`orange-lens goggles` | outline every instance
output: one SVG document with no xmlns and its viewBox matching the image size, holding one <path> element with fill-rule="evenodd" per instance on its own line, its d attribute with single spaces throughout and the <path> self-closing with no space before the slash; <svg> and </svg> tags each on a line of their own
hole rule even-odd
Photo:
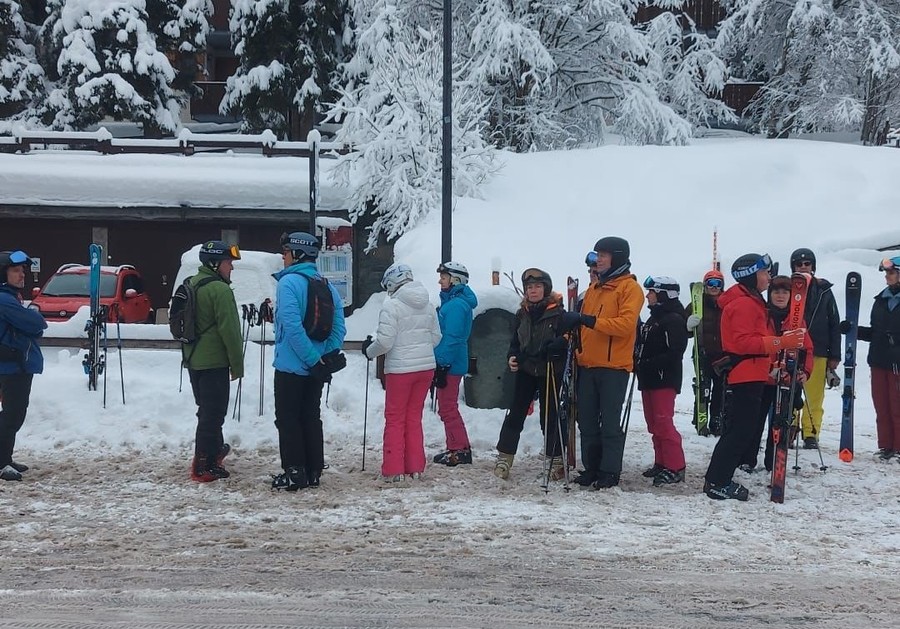
<svg viewBox="0 0 900 629">
<path fill-rule="evenodd" d="M 900 269 L 900 256 L 896 256 L 891 258 L 886 258 L 882 260 L 879 266 L 879 271 L 883 271 L 896 270 Z"/>
</svg>

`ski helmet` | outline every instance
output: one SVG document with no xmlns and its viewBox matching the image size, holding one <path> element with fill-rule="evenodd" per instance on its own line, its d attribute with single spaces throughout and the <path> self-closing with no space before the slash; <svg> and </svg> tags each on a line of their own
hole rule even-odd
<svg viewBox="0 0 900 629">
<path fill-rule="evenodd" d="M 595 243 L 594 250 L 598 252 L 605 251 L 610 253 L 612 257 L 611 269 L 616 269 L 628 263 L 630 256 L 630 247 L 628 241 L 622 238 L 613 236 L 609 236 L 600 239 Z"/>
<path fill-rule="evenodd" d="M 739 283 L 748 288 L 755 290 L 757 285 L 755 276 L 758 271 L 771 268 L 772 264 L 771 257 L 767 254 L 748 253 L 743 255 L 736 259 L 732 266 L 731 272 L 734 279 Z"/>
<path fill-rule="evenodd" d="M 384 273 L 381 282 L 382 288 L 386 290 L 389 294 L 393 294 L 399 287 L 414 280 L 412 270 L 408 265 L 401 263 L 393 263 Z"/>
<path fill-rule="evenodd" d="M 801 262 L 808 261 L 811 265 L 811 269 L 814 273 L 816 269 L 816 257 L 813 251 L 807 248 L 799 248 L 792 253 L 790 259 L 791 270 L 796 271 L 798 266 Z"/>
<path fill-rule="evenodd" d="M 282 250 L 290 250 L 295 260 L 302 259 L 303 256 L 312 260 L 316 259 L 320 250 L 320 242 L 316 237 L 306 232 L 301 232 L 283 233 L 280 240 Z"/>
<path fill-rule="evenodd" d="M 436 271 L 440 274 L 449 274 L 451 285 L 462 284 L 467 284 L 469 279 L 469 274 L 467 268 L 459 262 L 449 261 L 440 264 Z"/>
<path fill-rule="evenodd" d="M 216 271 L 220 262 L 224 260 L 237 260 L 242 259 L 237 245 L 229 245 L 222 241 L 212 240 L 206 242 L 201 245 L 199 253 L 199 259 L 202 264 Z"/>
<path fill-rule="evenodd" d="M 30 267 L 33 263 L 29 256 L 24 252 L 20 250 L 14 251 L 0 251 L 0 272 L 4 273 L 4 277 L 0 277 L 0 281 L 6 282 L 5 271 L 12 266 L 26 266 Z"/>
<path fill-rule="evenodd" d="M 703 282 L 706 287 L 713 288 L 724 288 L 724 275 L 718 269 L 714 269 L 707 272 L 703 277 Z"/>
<path fill-rule="evenodd" d="M 552 290 L 552 279 L 548 273 L 538 268 L 529 268 L 524 271 L 521 278 L 523 289 L 527 287 L 528 284 L 539 283 L 543 284 L 545 289 L 544 297 L 549 297 Z"/>
<path fill-rule="evenodd" d="M 882 272 L 887 271 L 895 271 L 900 269 L 900 256 L 895 256 L 890 258 L 884 258 L 879 265 L 878 270 Z"/>
<path fill-rule="evenodd" d="M 667 276 L 648 276 L 643 283 L 644 288 L 655 292 L 660 300 L 671 299 L 678 299 L 680 291 L 680 287 L 676 279 Z"/>
</svg>

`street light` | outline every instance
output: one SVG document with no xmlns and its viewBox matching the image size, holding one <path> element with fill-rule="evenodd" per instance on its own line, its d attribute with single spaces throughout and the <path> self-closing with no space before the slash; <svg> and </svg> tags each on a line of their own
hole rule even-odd
<svg viewBox="0 0 900 629">
<path fill-rule="evenodd" d="M 441 190 L 442 200 L 442 261 L 451 261 L 452 229 L 452 0 L 443 0 L 443 105 L 442 128 L 442 186 Z"/>
</svg>

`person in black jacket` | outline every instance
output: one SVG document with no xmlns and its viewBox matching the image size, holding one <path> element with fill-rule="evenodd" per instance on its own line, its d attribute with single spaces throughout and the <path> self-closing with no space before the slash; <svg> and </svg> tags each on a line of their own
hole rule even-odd
<svg viewBox="0 0 900 629">
<path fill-rule="evenodd" d="M 806 401 L 801 419 L 801 423 L 805 449 L 817 449 L 823 418 L 824 389 L 827 381 L 829 387 L 837 387 L 840 381 L 835 371 L 841 361 L 841 348 L 840 317 L 832 288 L 833 284 L 825 279 L 815 277 L 816 265 L 816 256 L 810 249 L 800 248 L 793 252 L 790 260 L 792 272 L 801 272 L 813 275 L 806 301 L 805 316 L 808 332 L 812 339 L 814 355 L 813 370 L 804 388 Z"/>
<path fill-rule="evenodd" d="M 872 307 L 869 326 L 858 326 L 858 340 L 869 342 L 868 363 L 871 370 L 871 388 L 876 417 L 878 451 L 876 455 L 884 461 L 900 456 L 900 255 L 882 261 L 879 269 L 885 273 L 886 287 L 876 296 Z M 846 331 L 850 325 L 845 322 L 841 327 Z"/>
<path fill-rule="evenodd" d="M 721 310 L 717 303 L 724 290 L 724 276 L 719 270 L 710 270 L 703 277 L 704 288 L 703 293 L 702 322 L 701 317 L 693 314 L 693 304 L 689 303 L 686 308 L 687 322 L 687 330 L 692 334 L 697 327 L 701 327 L 700 346 L 700 357 L 702 371 L 709 380 L 710 395 L 708 432 L 716 437 L 722 434 L 725 383 L 722 375 L 716 372 L 712 365 L 723 356 L 720 330 L 721 318 Z M 696 408 L 693 423 L 697 423 Z"/>
<path fill-rule="evenodd" d="M 681 388 L 683 371 L 683 357 L 688 341 L 684 307 L 679 301 L 680 288 L 676 280 L 665 276 L 652 276 L 645 280 L 644 287 L 648 289 L 647 299 L 651 315 L 642 328 L 637 369 L 638 386 L 642 396 L 644 414 L 654 447 L 654 464 L 642 474 L 646 477 L 652 477 L 654 486 L 677 483 L 684 480 L 685 460 L 681 436 L 674 424 L 675 399 Z"/>
<path fill-rule="evenodd" d="M 549 275 L 540 269 L 532 268 L 525 271 L 522 276 L 524 299 L 516 315 L 517 323 L 508 352 L 508 365 L 515 378 L 513 399 L 503 422 L 497 446 L 498 456 L 493 473 L 503 480 L 508 479 L 529 407 L 537 394 L 540 408 L 541 428 L 545 435 L 545 455 L 551 459 L 550 472 L 551 480 L 559 480 L 564 476 L 557 403 L 554 393 L 560 385 L 565 358 L 566 342 L 559 332 L 559 320 L 563 310 L 561 295 L 552 291 L 552 281 Z"/>
<path fill-rule="evenodd" d="M 21 481 L 23 472 L 28 471 L 28 466 L 15 462 L 12 458 L 18 432 L 24 424 L 29 403 L 33 376 L 43 372 L 43 359 L 39 342 L 47 325 L 39 310 L 23 307 L 20 292 L 24 287 L 27 270 L 33 262 L 23 251 L 1 251 L 0 256 L 0 386 L 2 390 L 2 409 L 0 413 L 0 479 L 7 481 Z"/>
</svg>

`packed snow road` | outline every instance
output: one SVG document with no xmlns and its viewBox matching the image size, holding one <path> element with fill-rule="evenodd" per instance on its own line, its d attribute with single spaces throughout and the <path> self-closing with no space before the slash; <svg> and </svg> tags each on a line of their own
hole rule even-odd
<svg viewBox="0 0 900 629">
<path fill-rule="evenodd" d="M 118 452 L 90 458 L 22 450 L 19 458 L 34 465 L 25 482 L 0 485 L 0 511 L 4 524 L 0 547 L 0 628 L 360 627 L 895 627 L 899 609 L 897 543 L 898 489 L 851 504 L 827 498 L 831 483 L 817 471 L 802 471 L 788 491 L 815 494 L 777 508 L 765 501 L 763 478 L 753 478 L 751 503 L 714 503 L 699 493 L 700 472 L 694 469 L 683 486 L 654 490 L 639 480 L 639 469 L 626 469 L 622 486 L 609 492 L 573 491 L 566 495 L 557 484 L 546 496 L 538 485 L 539 459 L 526 457 L 507 484 L 492 477 L 486 454 L 465 468 L 429 468 L 425 478 L 402 487 L 382 488 L 376 480 L 377 452 L 365 473 L 358 470 L 358 452 L 333 451 L 321 488 L 290 494 L 270 492 L 267 473 L 275 470 L 276 450 L 236 451 L 228 461 L 232 479 L 199 486 L 187 480 L 187 452 Z"/>
</svg>

